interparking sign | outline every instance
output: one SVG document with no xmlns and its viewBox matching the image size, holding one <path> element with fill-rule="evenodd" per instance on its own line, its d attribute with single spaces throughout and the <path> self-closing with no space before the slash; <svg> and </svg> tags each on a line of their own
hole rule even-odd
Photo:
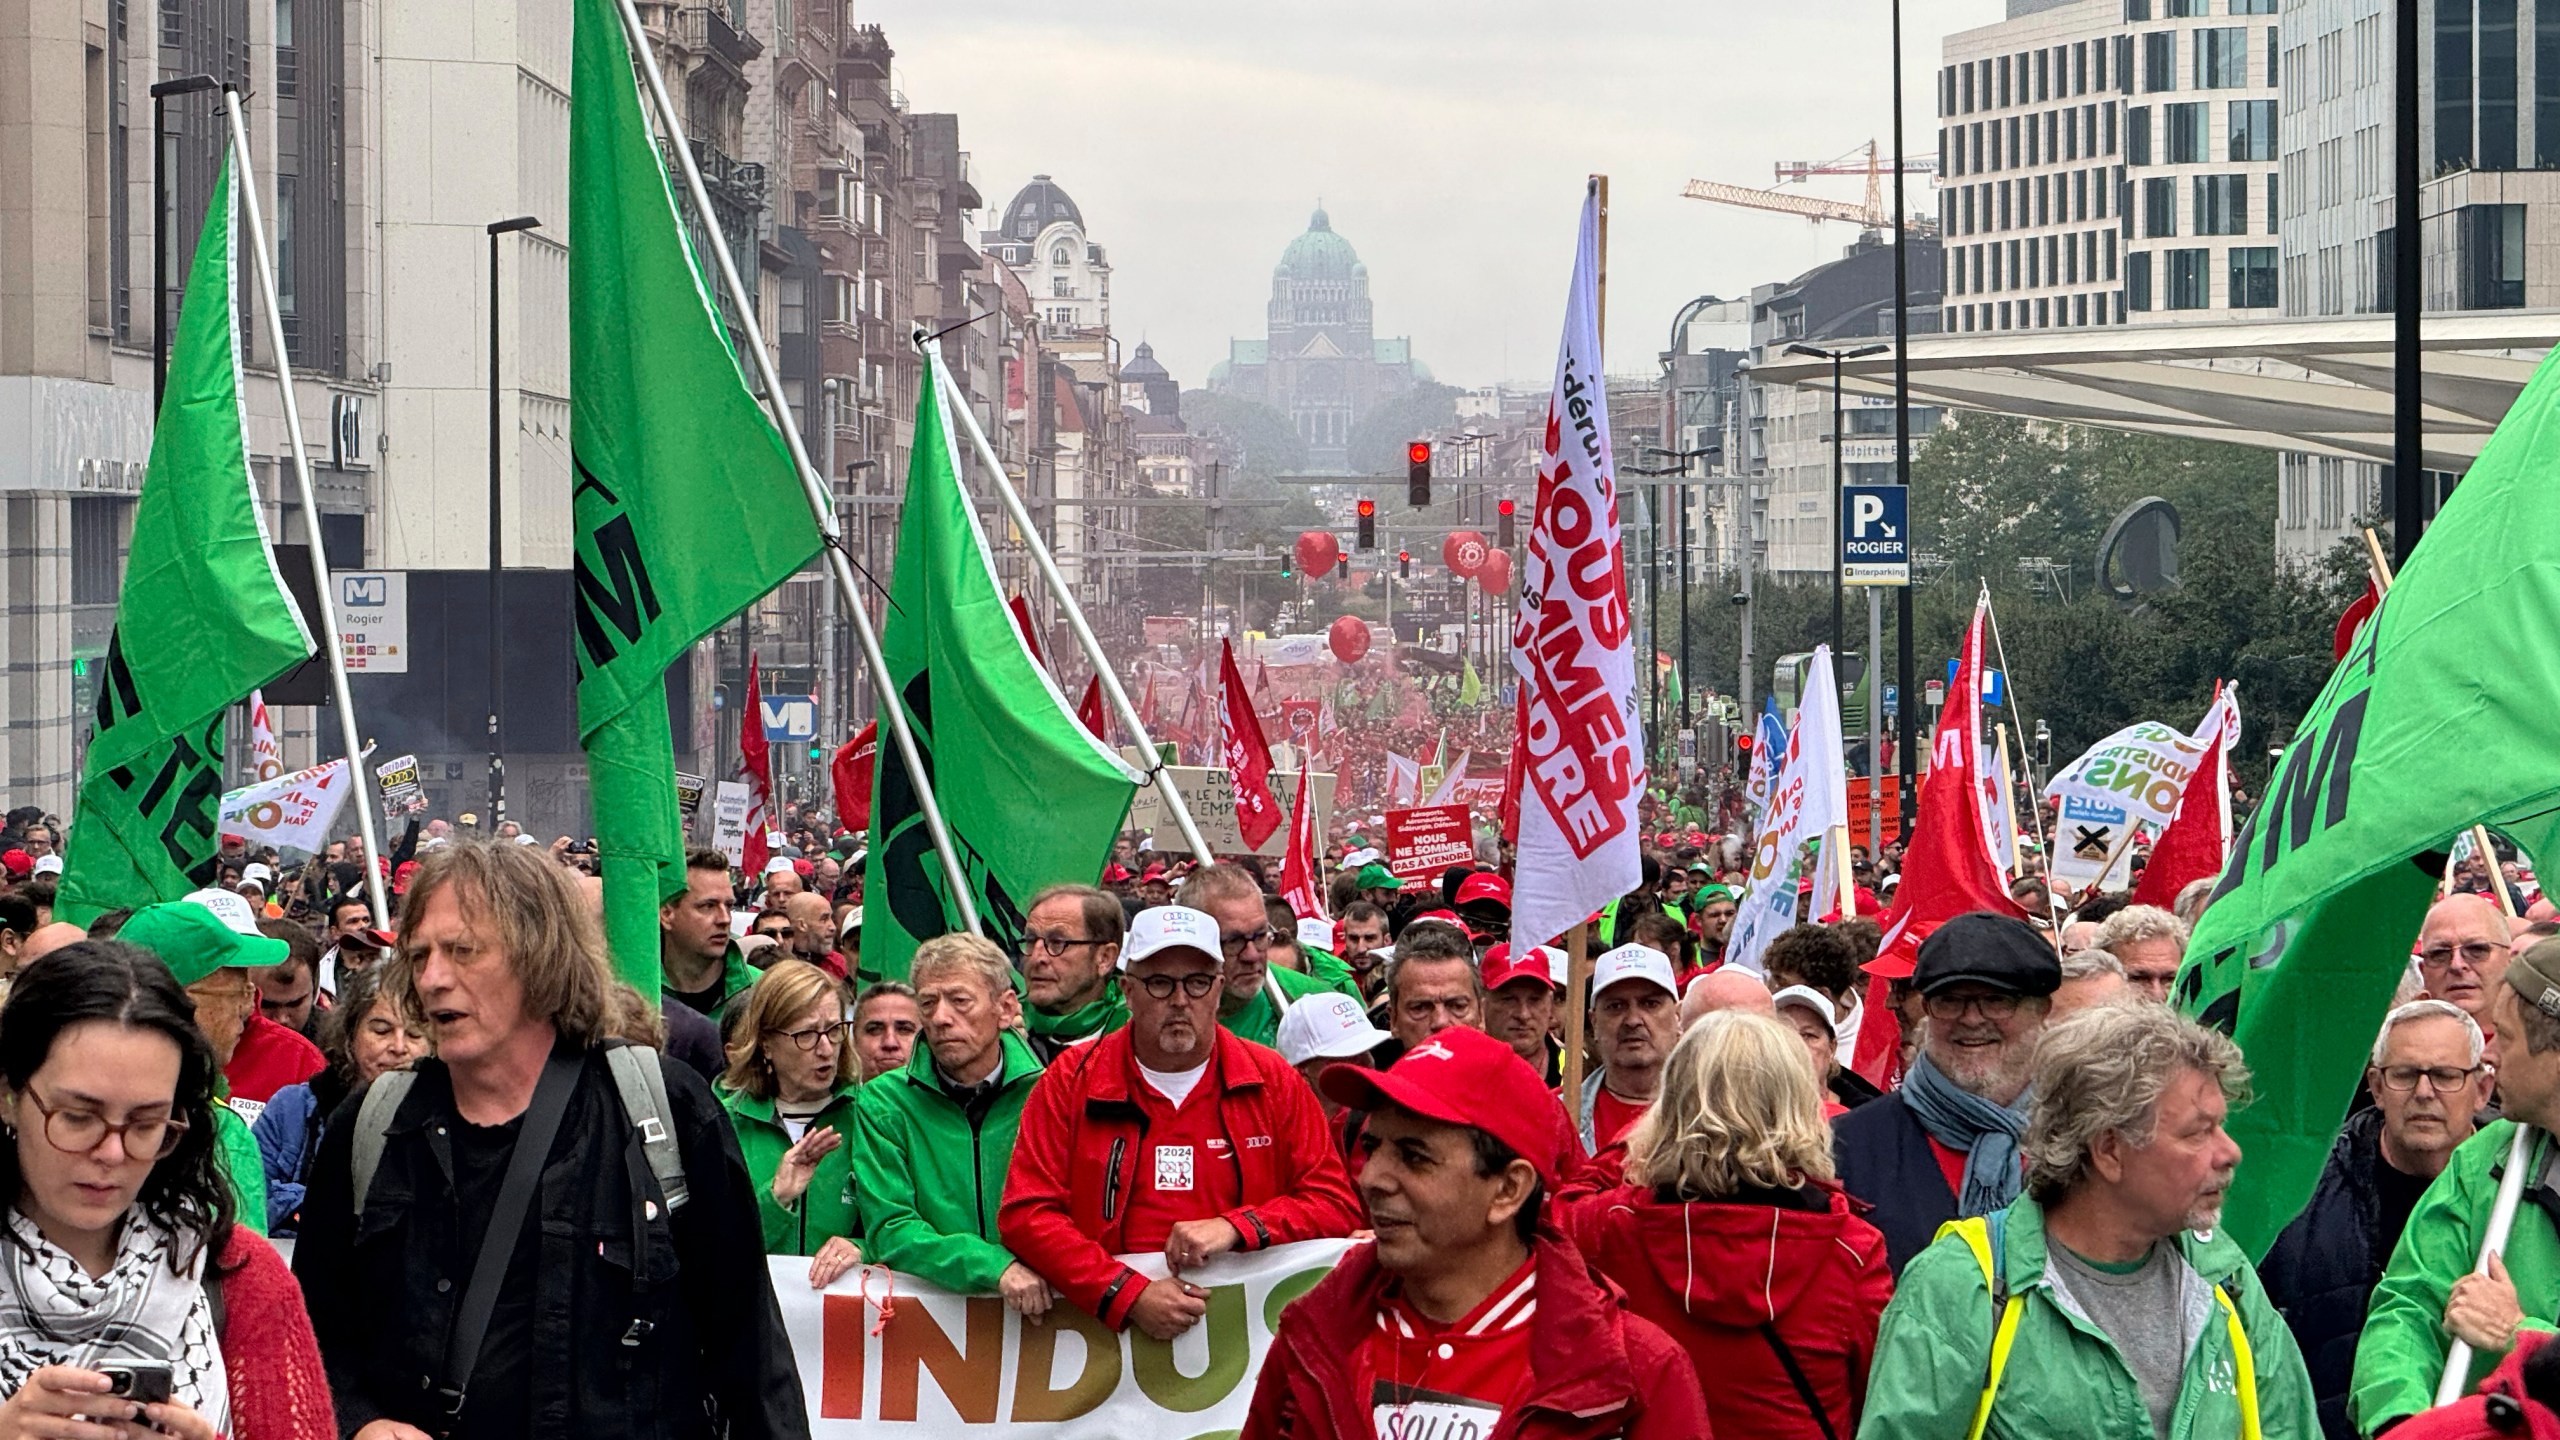
<svg viewBox="0 0 2560 1440">
<path fill-rule="evenodd" d="M 1847 585 L 1906 586 L 1910 583 L 1908 507 L 1907 486 L 1846 486 L 1843 493 L 1843 583 Z"/>
</svg>

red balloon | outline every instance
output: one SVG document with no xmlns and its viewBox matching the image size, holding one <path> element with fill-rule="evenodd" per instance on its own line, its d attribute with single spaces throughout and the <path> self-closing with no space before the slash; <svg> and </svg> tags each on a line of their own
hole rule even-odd
<svg viewBox="0 0 2560 1440">
<path fill-rule="evenodd" d="M 1474 577 L 1485 562 L 1490 550 L 1483 536 L 1477 532 L 1463 530 L 1454 532 L 1444 539 L 1442 555 L 1444 563 L 1451 572 L 1463 577 Z"/>
<path fill-rule="evenodd" d="M 1338 538 L 1329 531 L 1310 530 L 1301 533 L 1295 543 L 1295 553 L 1302 570 L 1309 575 L 1320 575 L 1334 568 L 1340 554 Z"/>
<path fill-rule="evenodd" d="M 1345 663 L 1357 663 L 1370 649 L 1371 635 L 1367 623 L 1355 616 L 1346 615 L 1337 618 L 1328 629 L 1328 646 L 1337 659 Z"/>
<path fill-rule="evenodd" d="M 1486 593 L 1499 597 L 1508 593 L 1512 583 L 1512 562 L 1509 552 L 1496 549 L 1488 552 L 1475 574 L 1475 578 Z"/>
</svg>

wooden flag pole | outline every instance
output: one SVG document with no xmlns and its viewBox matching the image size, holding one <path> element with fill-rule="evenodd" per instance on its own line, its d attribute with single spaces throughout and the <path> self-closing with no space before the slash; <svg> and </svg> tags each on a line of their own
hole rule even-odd
<svg viewBox="0 0 2560 1440">
<path fill-rule="evenodd" d="M 1825 841 L 1833 848 L 1837 896 L 1837 910 L 1844 920 L 1856 919 L 1854 865 L 1851 859 L 1848 827 L 1845 821 L 1832 827 Z"/>
<path fill-rule="evenodd" d="M 1999 786 L 2006 812 L 2003 817 L 2009 828 L 2011 837 L 2008 873 L 2013 882 L 2024 872 L 2014 827 L 2014 805 L 2010 799 L 2011 789 L 2009 781 L 2011 758 L 2009 743 L 2009 728 L 2006 723 L 1995 723 L 1996 756 L 1999 767 Z"/>
<path fill-rule="evenodd" d="M 1566 1002 L 1565 1042 L 1562 1059 L 1563 1093 L 1569 1115 L 1578 1133 L 1585 1120 L 1583 1092 L 1587 1018 L 1592 958 L 1589 951 L 1590 921 L 1575 925 L 1567 934 L 1568 978 Z"/>
</svg>

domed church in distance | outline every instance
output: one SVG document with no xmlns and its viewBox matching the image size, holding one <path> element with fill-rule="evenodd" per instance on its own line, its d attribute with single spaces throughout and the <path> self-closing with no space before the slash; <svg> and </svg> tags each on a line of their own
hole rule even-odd
<svg viewBox="0 0 2560 1440">
<path fill-rule="evenodd" d="M 1305 232 L 1291 240 L 1274 270 L 1265 339 L 1231 339 L 1229 359 L 1213 367 L 1207 380 L 1210 390 L 1258 401 L 1290 417 L 1308 448 L 1308 462 L 1315 471 L 1348 471 L 1348 444 L 1358 420 L 1382 401 L 1432 377 L 1412 355 L 1411 339 L 1374 337 L 1367 271 L 1350 242 L 1332 229 L 1327 212 L 1318 207 Z"/>
</svg>

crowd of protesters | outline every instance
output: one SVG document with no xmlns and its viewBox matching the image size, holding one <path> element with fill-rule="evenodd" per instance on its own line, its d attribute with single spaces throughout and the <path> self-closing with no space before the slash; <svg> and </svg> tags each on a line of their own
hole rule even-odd
<svg viewBox="0 0 2560 1440">
<path fill-rule="evenodd" d="M 642 996 L 607 963 L 590 846 L 412 823 L 391 854 L 368 861 L 359 842 L 293 867 L 227 846 L 219 884 L 72 927 L 51 917 L 60 826 L 14 812 L 0 837 L 0 1167 L 16 1167 L 0 1246 L 0 1436 L 188 1438 L 806 1435 L 803 1390 L 769 1274 L 820 1289 L 870 1265 L 994 1297 L 1029 1323 L 1060 1309 L 1172 1342 L 1205 1322 L 1200 1266 L 1229 1255 L 1314 1239 L 1356 1239 L 1330 1275 L 1281 1313 L 1244 1433 L 1250 1436 L 1527 1435 L 1814 1437 L 2484 1435 L 2560 1390 L 2560 1231 L 2546 1133 L 2560 1124 L 2560 944 L 2528 869 L 2482 861 L 2455 866 L 2311 1202 L 2257 1264 L 2216 1229 L 2240 1157 L 2223 1124 L 2249 1078 L 2237 1050 L 2165 1004 L 2203 894 L 2152 907 L 2059 893 L 2030 872 L 2012 893 L 2025 914 L 1958 917 L 1921 943 L 1908 975 L 1879 979 L 1873 965 L 1901 856 L 1858 854 L 1849 912 L 1796 925 L 1748 960 L 1726 955 L 1743 875 L 1725 837 L 1678 829 L 1650 835 L 1639 886 L 1562 937 L 1513 936 L 1503 848 L 1486 841 L 1480 863 L 1399 876 L 1358 832 L 1337 835 L 1325 855 L 1326 918 L 1301 918 L 1252 857 L 1197 865 L 1124 842 L 1096 883 L 1031 896 L 1011 951 L 973 934 L 929 939 L 893 979 L 863 964 L 860 838 L 794 815 L 775 860 L 747 876 L 716 851 L 688 856 L 683 887 L 661 909 L 663 992 Z M 2504 1258 L 2474 1273 L 2481 1233 L 2519 1124 L 2546 1131 Z M 2478 1431 L 2432 1406 L 2450 1344 L 2472 1346 L 2491 1397 Z M 1566 950 L 1593 956 L 1581 1033 L 1572 1033 Z M 394 914 L 366 899 L 365 865 L 390 879 Z"/>
</svg>

